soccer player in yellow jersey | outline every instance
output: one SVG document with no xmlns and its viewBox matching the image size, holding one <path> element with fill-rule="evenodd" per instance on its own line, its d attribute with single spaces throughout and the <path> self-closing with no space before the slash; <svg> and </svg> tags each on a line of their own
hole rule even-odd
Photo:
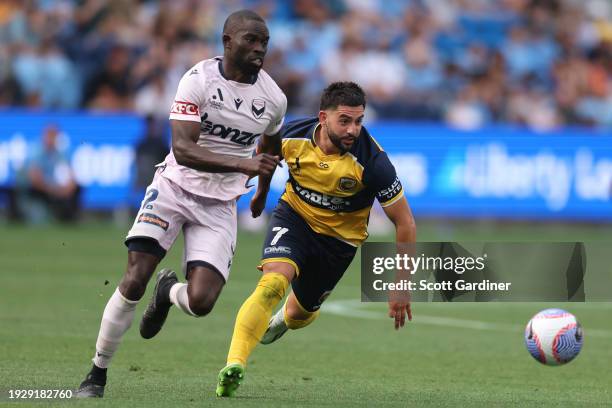
<svg viewBox="0 0 612 408">
<path fill-rule="evenodd" d="M 318 117 L 290 122 L 281 129 L 282 143 L 281 152 L 271 151 L 271 145 L 265 147 L 268 153 L 281 154 L 290 169 L 286 189 L 272 215 L 264 244 L 260 268 L 263 274 L 254 291 L 238 311 L 226 366 L 220 371 L 216 393 L 220 396 L 232 396 L 242 381 L 248 357 L 258 342 L 272 343 L 290 329 L 300 329 L 310 324 L 318 317 L 321 304 L 331 292 L 353 259 L 357 248 L 367 237 L 367 223 L 374 199 L 378 200 L 390 220 L 395 224 L 397 243 L 414 243 L 416 239 L 415 223 L 394 168 L 385 152 L 362 125 L 366 103 L 364 91 L 356 84 L 351 82 L 338 82 L 327 86 L 322 95 Z M 411 320 L 410 302 L 406 299 L 395 298 L 389 301 L 389 316 L 393 318 L 396 330 L 404 325 L 406 316 Z M 258 216 L 263 209 L 269 187 L 270 177 L 262 178 L 251 204 L 252 215 Z M 291 282 L 292 289 L 283 307 L 271 318 L 273 309 L 283 298 Z"/>
</svg>

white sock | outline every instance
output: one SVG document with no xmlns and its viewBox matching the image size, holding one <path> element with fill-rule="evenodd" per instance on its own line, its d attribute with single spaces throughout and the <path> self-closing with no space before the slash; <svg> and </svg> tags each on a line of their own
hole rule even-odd
<svg viewBox="0 0 612 408">
<path fill-rule="evenodd" d="M 186 283 L 175 283 L 171 288 L 169 294 L 170 301 L 180 309 L 187 314 L 191 316 L 198 317 L 189 307 L 189 302 Z"/>
<path fill-rule="evenodd" d="M 132 301 L 125 298 L 117 288 L 109 300 L 104 311 L 96 344 L 96 352 L 93 359 L 94 364 L 101 368 L 107 368 L 125 333 L 131 325 L 134 317 L 135 311 L 138 301 Z"/>
<path fill-rule="evenodd" d="M 275 330 L 282 327 L 287 327 L 285 322 L 286 306 L 286 301 L 285 304 L 278 310 L 269 323 L 269 327 L 271 330 Z"/>
</svg>

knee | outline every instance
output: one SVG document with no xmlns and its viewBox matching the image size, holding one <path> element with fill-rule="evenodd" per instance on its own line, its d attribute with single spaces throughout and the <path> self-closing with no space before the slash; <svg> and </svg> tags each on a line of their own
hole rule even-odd
<svg viewBox="0 0 612 408">
<path fill-rule="evenodd" d="M 225 283 L 223 277 L 217 272 L 206 266 L 195 266 L 189 269 L 187 291 L 190 309 L 193 314 L 199 317 L 205 316 L 211 312 L 220 293 Z"/>
<path fill-rule="evenodd" d="M 265 272 L 262 276 L 257 285 L 255 292 L 258 293 L 260 298 L 265 301 L 266 304 L 273 303 L 269 306 L 274 307 L 284 296 L 289 283 L 288 278 L 283 274 L 275 272 Z"/>
<path fill-rule="evenodd" d="M 318 310 L 314 312 L 295 312 L 291 313 L 288 311 L 286 311 L 284 317 L 285 323 L 289 329 L 294 330 L 298 329 L 303 328 L 311 324 L 319 315 L 320 311 Z"/>
<path fill-rule="evenodd" d="M 307 326 L 317 319 L 321 310 L 311 311 L 306 310 L 297 300 L 292 294 L 290 296 L 284 307 L 284 320 L 288 328 L 293 330 L 303 328 Z"/>
<path fill-rule="evenodd" d="M 193 295 L 189 292 L 189 306 L 191 310 L 196 316 L 201 317 L 208 315 L 213 309 L 216 301 L 216 296 L 208 294 L 197 294 Z"/>
<path fill-rule="evenodd" d="M 143 297 L 146 290 L 146 283 L 139 279 L 137 275 L 127 273 L 120 282 L 119 289 L 122 295 L 127 299 L 135 301 L 139 300 Z"/>
<path fill-rule="evenodd" d="M 261 269 L 264 273 L 263 277 L 268 274 L 275 274 L 282 275 L 286 278 L 288 282 L 291 282 L 295 276 L 297 272 L 296 266 L 294 263 L 280 262 L 269 262 L 262 265 Z"/>
<path fill-rule="evenodd" d="M 292 302 L 288 302 L 285 306 L 285 311 L 284 311 L 286 318 L 299 321 L 308 320 L 314 314 L 318 312 L 318 311 L 311 312 L 306 310 L 301 307 L 291 303 Z"/>
<path fill-rule="evenodd" d="M 144 296 L 148 282 L 155 268 L 156 264 L 139 261 L 138 258 L 130 256 L 128 259 L 128 264 L 126 272 L 120 283 L 119 288 L 123 296 L 130 300 L 139 300 Z"/>
</svg>

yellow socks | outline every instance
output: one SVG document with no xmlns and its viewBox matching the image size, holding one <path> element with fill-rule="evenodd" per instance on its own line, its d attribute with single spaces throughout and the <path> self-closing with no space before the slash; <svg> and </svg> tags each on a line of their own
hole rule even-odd
<svg viewBox="0 0 612 408">
<path fill-rule="evenodd" d="M 288 280 L 284 275 L 276 273 L 267 273 L 262 276 L 256 288 L 249 298 L 244 302 L 237 315 L 233 335 L 227 359 L 227 364 L 238 363 L 245 367 L 249 355 L 260 340 L 268 327 L 268 323 L 274 308 L 282 299 L 289 284 Z"/>
<path fill-rule="evenodd" d="M 306 319 L 302 320 L 293 319 L 288 316 L 286 309 L 286 302 L 283 308 L 283 312 L 285 324 L 288 328 L 294 330 L 303 328 L 307 326 L 315 320 L 320 314 L 320 309 L 314 312 L 310 312 L 304 309 L 299 303 L 297 303 L 301 310 L 303 314 L 308 316 Z"/>
</svg>

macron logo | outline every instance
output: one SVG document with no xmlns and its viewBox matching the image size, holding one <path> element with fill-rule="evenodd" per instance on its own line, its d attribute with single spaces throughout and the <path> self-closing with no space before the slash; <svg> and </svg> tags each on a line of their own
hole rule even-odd
<svg viewBox="0 0 612 408">
<path fill-rule="evenodd" d="M 175 101 L 172 106 L 171 113 L 178 114 L 190 115 L 199 116 L 199 111 L 197 105 L 187 102 L 179 101 Z"/>
</svg>

